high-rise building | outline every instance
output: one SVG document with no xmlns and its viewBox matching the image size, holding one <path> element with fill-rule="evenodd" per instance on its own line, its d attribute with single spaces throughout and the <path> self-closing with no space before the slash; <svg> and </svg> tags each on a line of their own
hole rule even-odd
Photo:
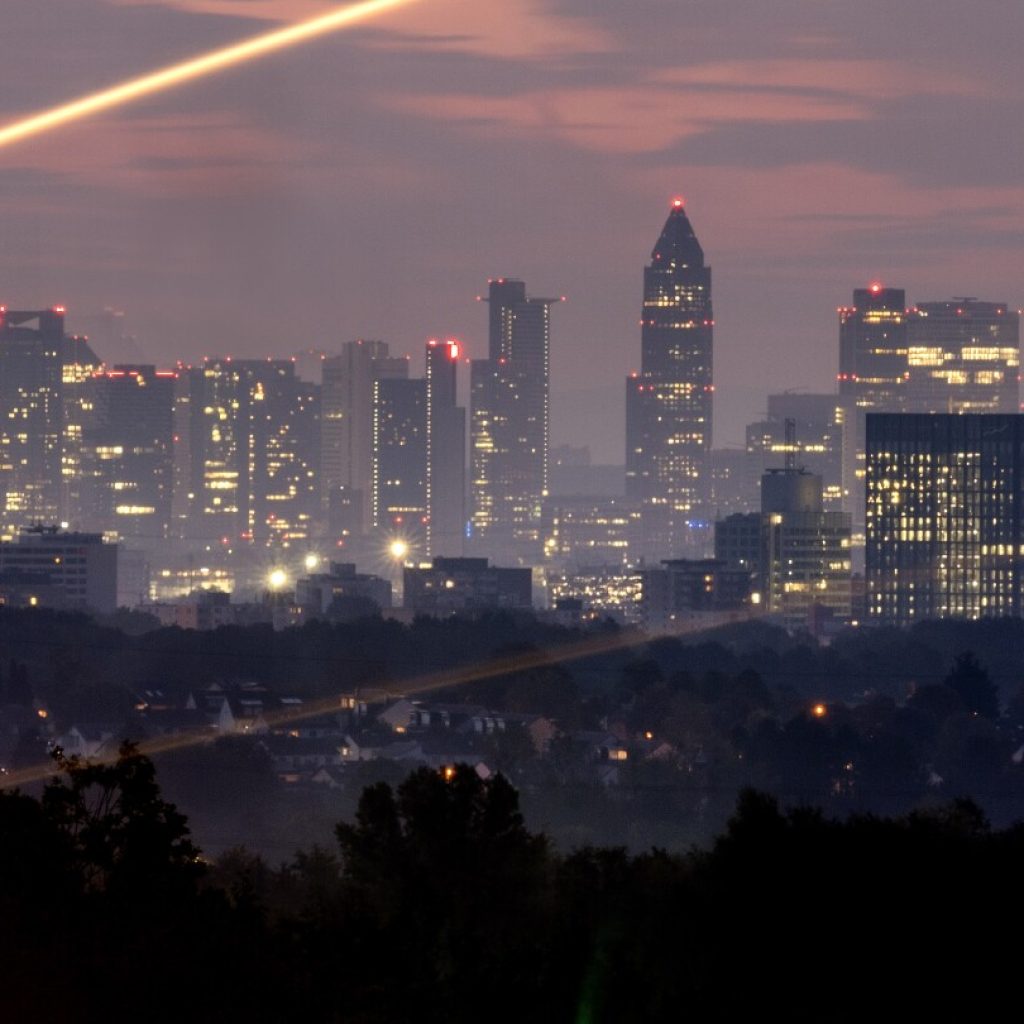
<svg viewBox="0 0 1024 1024">
<path fill-rule="evenodd" d="M 865 495 L 864 484 L 865 416 L 868 412 L 905 412 L 909 375 L 906 302 L 904 290 L 873 283 L 867 288 L 853 290 L 853 306 L 839 308 L 839 357 L 838 388 L 843 420 L 843 489 L 853 520 L 854 546 L 862 551 Z"/>
<path fill-rule="evenodd" d="M 711 273 L 681 200 L 676 199 L 644 271 L 640 372 L 628 378 L 626 397 L 626 459 L 627 495 L 643 502 L 643 553 L 650 558 L 672 556 L 693 549 L 694 523 L 708 494 L 708 461 L 711 444 L 713 386 L 713 317 L 711 293 Z"/>
<path fill-rule="evenodd" d="M 768 395 L 767 418 L 746 427 L 746 449 L 748 456 L 748 476 L 755 490 L 759 490 L 760 478 L 772 466 L 788 460 L 822 477 L 824 508 L 838 510 L 843 508 L 844 496 L 842 487 L 843 415 L 836 394 L 788 393 Z"/>
<path fill-rule="evenodd" d="M 908 314 L 907 340 L 908 354 L 907 411 L 926 413 L 1014 413 L 1019 411 L 1019 314 L 1004 302 L 980 301 L 974 298 L 963 297 L 945 301 L 919 303 Z"/>
<path fill-rule="evenodd" d="M 115 531 L 118 535 L 156 541 L 169 536 L 174 475 L 174 401 L 177 378 L 176 371 L 160 371 L 151 365 L 116 365 L 113 370 L 98 373 L 92 378 L 91 403 L 82 441 L 80 499 L 75 520 L 88 530 Z"/>
<path fill-rule="evenodd" d="M 550 307 L 557 299 L 528 298 L 524 282 L 502 278 L 489 282 L 489 352 L 486 360 L 472 360 L 471 372 L 472 489 L 473 493 L 472 531 L 476 548 L 500 559 L 539 563 L 542 545 L 542 503 L 548 492 L 550 433 Z"/>
<path fill-rule="evenodd" d="M 823 510 L 822 477 L 798 469 L 787 468 L 768 472 L 762 480 L 762 550 L 760 572 L 762 603 L 766 612 L 779 616 L 788 629 L 807 628 L 814 608 L 826 608 L 837 622 L 850 621 L 852 608 L 851 516 L 845 512 Z"/>
<path fill-rule="evenodd" d="M 357 535 L 371 524 L 373 465 L 373 413 L 374 385 L 378 380 L 408 378 L 408 358 L 392 357 L 385 341 L 357 340 L 344 344 L 339 354 L 327 357 L 322 361 L 321 465 L 323 503 L 330 519 Z"/>
<path fill-rule="evenodd" d="M 807 628 L 813 613 L 822 608 L 836 623 L 850 620 L 852 609 L 851 519 L 848 513 L 824 510 L 821 476 L 794 467 L 791 455 L 786 468 L 767 471 L 761 483 L 761 514 L 735 514 L 715 523 L 715 556 L 719 560 L 755 578 L 758 606 L 791 629 Z"/>
<path fill-rule="evenodd" d="M 61 519 L 79 527 L 84 496 L 82 492 L 86 473 L 83 463 L 83 450 L 85 434 L 94 417 L 96 375 L 103 365 L 87 337 L 66 335 L 61 348 L 62 383 Z"/>
<path fill-rule="evenodd" d="M 291 360 L 236 360 L 228 358 L 204 360 L 203 366 L 189 369 L 188 493 L 191 500 L 186 532 L 193 536 L 241 538 L 256 541 L 285 540 L 309 536 L 319 503 L 317 435 L 318 395 L 310 386 L 297 380 Z"/>
<path fill-rule="evenodd" d="M 426 346 L 425 359 L 427 434 L 426 500 L 428 512 L 426 537 L 428 558 L 436 554 L 453 557 L 463 554 L 466 521 L 465 508 L 466 420 L 465 409 L 457 405 L 457 370 L 462 350 L 461 344 L 455 339 L 444 340 L 429 339 Z"/>
<path fill-rule="evenodd" d="M 9 311 L 0 306 L 0 491 L 4 526 L 8 529 L 38 522 L 53 523 L 60 521 L 62 488 L 62 370 L 64 341 L 64 307 L 31 311 Z"/>
<path fill-rule="evenodd" d="M 867 416 L 867 507 L 866 574 L 868 615 L 884 624 L 905 625 L 927 618 L 970 618 L 1021 615 L 1024 610 L 1024 458 L 1024 415 L 933 414 L 875 415 Z"/>
<path fill-rule="evenodd" d="M 424 379 L 380 379 L 374 385 L 373 423 L 372 525 L 374 529 L 404 539 L 412 551 L 422 555 L 426 551 L 428 514 L 427 492 L 427 383 Z"/>
</svg>

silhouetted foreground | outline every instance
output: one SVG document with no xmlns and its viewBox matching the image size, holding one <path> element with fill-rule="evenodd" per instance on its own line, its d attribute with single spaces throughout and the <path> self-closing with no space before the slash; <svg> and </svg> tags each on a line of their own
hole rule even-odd
<svg viewBox="0 0 1024 1024">
<path fill-rule="evenodd" d="M 896 820 L 859 817 L 840 824 L 807 809 L 783 813 L 772 799 L 747 790 L 725 832 L 708 852 L 673 857 L 657 851 L 633 857 L 618 849 L 586 849 L 564 857 L 524 827 L 515 790 L 500 776 L 482 782 L 470 768 L 412 773 L 396 790 L 382 783 L 364 791 L 355 822 L 337 826 L 337 851 L 312 850 L 277 870 L 239 849 L 206 866 L 189 841 L 186 820 L 160 796 L 151 763 L 126 746 L 118 764 L 100 768 L 69 762 L 39 800 L 14 793 L 0 793 L 0 978 L 5 1020 L 288 1021 L 401 1022 L 563 1021 L 567 1022 L 780 1019 L 805 1021 L 950 1020 L 960 1003 L 983 1021 L 994 1002 L 1016 990 L 1017 927 L 1021 919 L 1024 828 L 993 832 L 969 802 Z"/>
</svg>

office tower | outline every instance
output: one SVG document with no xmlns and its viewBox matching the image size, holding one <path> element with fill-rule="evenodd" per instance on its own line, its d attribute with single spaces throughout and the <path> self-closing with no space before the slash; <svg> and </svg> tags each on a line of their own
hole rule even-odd
<svg viewBox="0 0 1024 1024">
<path fill-rule="evenodd" d="M 754 576 L 759 607 L 791 629 L 807 628 L 812 615 L 822 608 L 838 623 L 850 620 L 852 607 L 851 576 L 851 517 L 847 513 L 824 509 L 821 477 L 796 467 L 791 452 L 784 469 L 769 470 L 761 481 L 761 514 L 735 514 L 715 523 L 715 557 L 726 564 Z"/>
<path fill-rule="evenodd" d="M 778 616 L 788 629 L 808 628 L 813 610 L 826 608 L 836 622 L 848 622 L 852 611 L 851 518 L 847 513 L 823 510 L 822 477 L 790 466 L 769 472 L 762 479 L 762 547 L 760 573 L 761 601 L 766 613 Z"/>
<path fill-rule="evenodd" d="M 794 464 L 822 477 L 824 507 L 840 511 L 843 505 L 842 474 L 843 434 L 843 415 L 836 394 L 784 393 L 768 396 L 767 415 L 764 420 L 748 425 L 746 429 L 746 449 L 748 457 L 748 479 L 755 492 L 759 489 L 761 476 L 771 467 L 792 457 Z"/>
<path fill-rule="evenodd" d="M 96 374 L 92 381 L 92 399 L 82 441 L 82 476 L 77 519 L 85 529 L 116 532 L 119 536 L 153 540 L 165 539 L 170 532 L 174 468 L 174 404 L 177 375 L 174 371 L 160 371 L 151 365 L 116 365 L 113 370 Z"/>
<path fill-rule="evenodd" d="M 460 556 L 463 551 L 466 525 L 465 502 L 466 420 L 465 409 L 457 405 L 457 369 L 461 353 L 461 344 L 452 338 L 442 342 L 432 338 L 426 344 L 425 363 L 427 434 L 426 501 L 428 512 L 426 536 L 426 552 L 428 557 L 438 554 L 449 556 Z"/>
<path fill-rule="evenodd" d="M 488 359 L 471 361 L 472 488 L 473 492 L 472 531 L 476 548 L 502 560 L 517 560 L 533 564 L 540 561 L 542 545 L 542 503 L 548 492 L 550 433 L 549 394 L 550 372 L 550 307 L 557 299 L 528 298 L 524 282 L 505 278 L 489 281 L 489 340 Z"/>
<path fill-rule="evenodd" d="M 839 369 L 837 380 L 844 427 L 843 487 L 848 509 L 853 516 L 854 543 L 859 549 L 863 542 L 865 416 L 867 412 L 905 412 L 909 372 L 907 346 L 907 314 L 904 290 L 873 283 L 867 288 L 853 290 L 853 306 L 839 308 Z"/>
<path fill-rule="evenodd" d="M 373 423 L 372 526 L 387 537 L 401 537 L 414 553 L 421 556 L 426 549 L 428 511 L 427 500 L 427 382 L 422 379 L 380 379 L 374 383 Z"/>
<path fill-rule="evenodd" d="M 980 301 L 974 298 L 964 297 L 950 300 L 917 304 L 908 315 L 907 337 L 909 370 L 907 411 L 941 413 L 1014 413 L 1018 411 L 1019 337 L 1019 314 L 1002 302 Z"/>
<path fill-rule="evenodd" d="M 708 494 L 707 480 L 712 421 L 713 320 L 710 271 L 681 200 L 675 200 L 644 272 L 640 372 L 628 378 L 626 396 L 626 463 L 627 495 L 642 502 L 643 552 L 647 557 L 668 557 L 695 547 L 694 520 Z"/>
<path fill-rule="evenodd" d="M 322 362 L 321 467 L 323 504 L 337 533 L 343 527 L 353 533 L 361 533 L 371 522 L 373 462 L 373 409 L 374 383 L 379 380 L 408 378 L 408 358 L 389 356 L 387 344 L 381 341 L 359 340 L 346 343 L 338 355 L 326 357 Z"/>
<path fill-rule="evenodd" d="M 839 395 L 850 400 L 858 410 L 883 411 L 900 411 L 905 400 L 908 364 L 907 355 L 907 315 L 904 290 L 873 284 L 868 288 L 853 290 L 853 307 L 842 307 L 838 310 L 840 327 Z"/>
<path fill-rule="evenodd" d="M 544 503 L 545 529 L 544 555 L 546 564 L 572 567 L 623 566 L 636 562 L 641 510 L 638 502 L 622 497 L 582 496 L 552 497 Z"/>
<path fill-rule="evenodd" d="M 1019 616 L 1022 612 L 1024 546 L 1024 463 L 1024 415 L 907 414 L 867 416 L 867 527 L 866 574 L 868 615 L 885 624 L 906 625 L 925 618 Z"/>
<path fill-rule="evenodd" d="M 296 378 L 291 360 L 238 360 L 206 359 L 201 367 L 189 368 L 188 451 L 190 505 L 186 533 L 193 537 L 243 539 L 260 542 L 293 540 L 309 536 L 318 507 L 318 453 L 313 445 L 316 435 L 317 395 Z"/>
<path fill-rule="evenodd" d="M 40 522 L 58 523 L 61 511 L 61 460 L 63 420 L 61 394 L 64 335 L 64 307 L 33 311 L 8 311 L 0 306 L 0 492 L 3 498 L 3 524 L 8 528 Z"/>
<path fill-rule="evenodd" d="M 88 339 L 82 336 L 65 335 L 61 348 L 62 400 L 61 509 L 60 519 L 77 527 L 81 526 L 85 469 L 83 465 L 83 449 L 85 433 L 94 416 L 95 377 L 103 365 Z"/>
</svg>

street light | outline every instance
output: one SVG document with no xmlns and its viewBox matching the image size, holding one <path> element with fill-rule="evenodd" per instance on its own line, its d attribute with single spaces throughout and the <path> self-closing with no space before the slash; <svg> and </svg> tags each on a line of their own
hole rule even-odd
<svg viewBox="0 0 1024 1024">
<path fill-rule="evenodd" d="M 409 546 L 407 542 L 401 538 L 397 538 L 390 543 L 388 551 L 394 560 L 400 563 L 404 561 L 409 552 Z"/>
<path fill-rule="evenodd" d="M 271 589 L 275 591 L 281 590 L 287 583 L 288 578 L 286 572 L 282 569 L 278 568 L 271 571 L 267 577 L 267 581 Z"/>
<path fill-rule="evenodd" d="M 310 572 L 314 571 L 320 564 L 320 559 L 318 555 L 314 553 L 310 553 L 305 556 L 304 563 L 305 569 Z"/>
</svg>

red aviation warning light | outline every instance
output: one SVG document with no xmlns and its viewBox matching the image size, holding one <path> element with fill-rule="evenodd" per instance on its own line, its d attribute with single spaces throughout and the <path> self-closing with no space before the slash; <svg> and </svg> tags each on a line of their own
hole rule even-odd
<svg viewBox="0 0 1024 1024">
<path fill-rule="evenodd" d="M 870 292 L 875 295 L 881 292 L 883 286 L 878 282 L 872 282 L 869 287 Z"/>
<path fill-rule="evenodd" d="M 453 362 L 458 360 L 460 356 L 461 348 L 460 342 L 456 339 L 448 339 L 446 343 L 448 350 L 448 359 Z"/>
<path fill-rule="evenodd" d="M 682 196 L 676 196 L 672 202 L 672 208 L 675 210 L 680 210 L 685 206 L 684 200 Z"/>
</svg>

